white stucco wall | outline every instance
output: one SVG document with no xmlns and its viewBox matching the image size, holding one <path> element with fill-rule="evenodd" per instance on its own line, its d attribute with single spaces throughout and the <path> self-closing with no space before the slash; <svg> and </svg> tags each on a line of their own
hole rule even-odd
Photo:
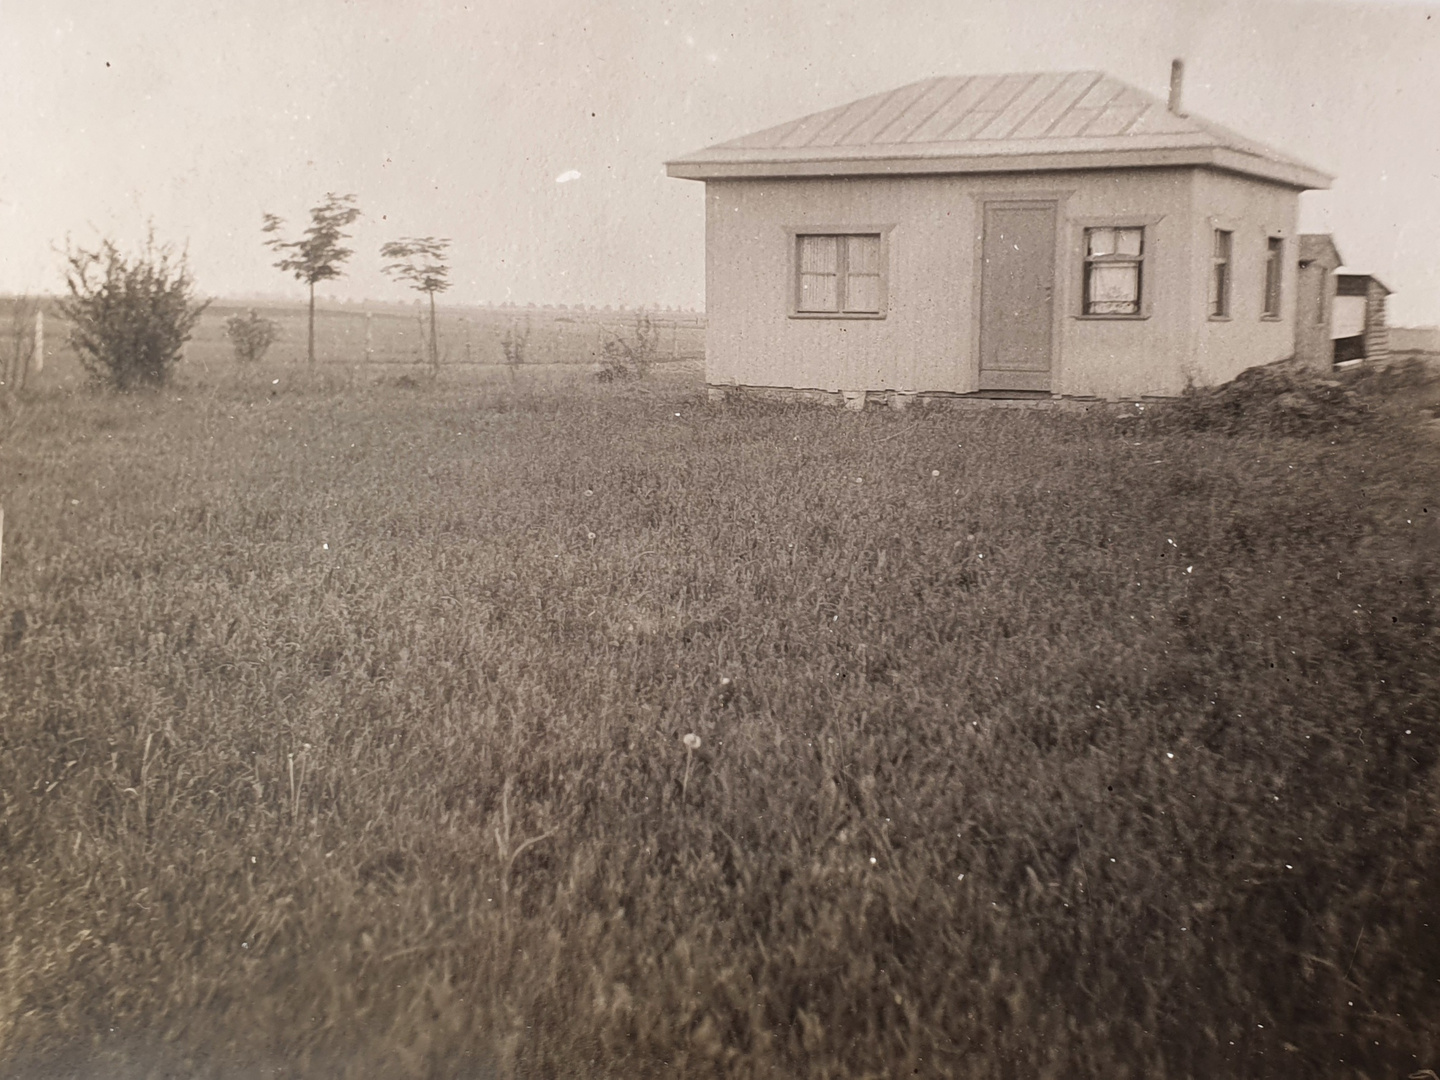
<svg viewBox="0 0 1440 1080">
<path fill-rule="evenodd" d="M 1227 174 L 1201 170 L 1196 173 L 1194 228 L 1194 265 L 1192 305 L 1201 315 L 1197 322 L 1190 374 L 1199 386 L 1226 382 L 1246 368 L 1287 358 L 1295 351 L 1295 316 L 1298 288 L 1298 195 L 1291 189 Z M 1227 319 L 1213 319 L 1208 316 L 1214 231 L 1217 227 L 1233 230 L 1231 309 Z M 1278 318 L 1263 318 L 1267 238 L 1278 235 L 1286 243 L 1282 260 L 1281 311 Z"/>
<path fill-rule="evenodd" d="M 1263 281 L 1264 229 L 1282 227 L 1293 245 L 1296 195 L 1287 189 L 1245 181 L 1210 183 L 1214 175 L 1190 168 L 975 176 L 713 181 L 707 182 L 707 380 L 713 385 L 778 386 L 829 390 L 972 391 L 978 388 L 978 289 L 983 205 L 988 201 L 1055 199 L 1059 205 L 1056 266 L 1052 391 L 1068 395 L 1117 397 L 1178 394 L 1188 376 L 1199 382 L 1286 354 L 1293 345 L 1294 261 L 1287 250 L 1283 318 L 1256 329 Z M 888 229 L 888 306 L 883 320 L 791 318 L 793 231 Z M 1081 318 L 1083 230 L 1087 224 L 1140 222 L 1147 226 L 1143 319 L 1116 320 Z M 1210 214 L 1222 212 L 1240 220 L 1261 239 L 1257 268 L 1242 268 L 1237 234 L 1236 300 L 1255 293 L 1242 328 L 1240 302 L 1232 326 L 1217 329 L 1205 319 Z"/>
</svg>

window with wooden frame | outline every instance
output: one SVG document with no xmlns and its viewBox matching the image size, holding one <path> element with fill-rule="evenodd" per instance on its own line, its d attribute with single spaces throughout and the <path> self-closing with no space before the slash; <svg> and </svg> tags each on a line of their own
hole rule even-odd
<svg viewBox="0 0 1440 1080">
<path fill-rule="evenodd" d="M 1144 282 L 1145 236 L 1144 225 L 1091 227 L 1084 230 L 1084 265 L 1082 313 L 1087 316 L 1140 316 Z"/>
<path fill-rule="evenodd" d="M 1231 287 L 1233 240 L 1233 231 L 1216 228 L 1213 233 L 1212 260 L 1212 270 L 1210 279 L 1209 316 L 1213 318 L 1229 318 L 1231 311 Z"/>
<path fill-rule="evenodd" d="M 1281 313 L 1283 258 L 1284 242 L 1282 237 L 1270 236 L 1267 240 L 1267 246 L 1262 314 L 1263 319 L 1278 319 Z"/>
<path fill-rule="evenodd" d="M 794 233 L 795 252 L 794 315 L 813 317 L 882 317 L 885 309 L 886 287 L 882 234 L 877 232 L 849 233 Z"/>
</svg>

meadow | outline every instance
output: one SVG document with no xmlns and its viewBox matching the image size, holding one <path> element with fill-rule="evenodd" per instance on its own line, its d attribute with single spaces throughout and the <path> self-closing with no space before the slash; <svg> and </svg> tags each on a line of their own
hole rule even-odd
<svg viewBox="0 0 1440 1080">
<path fill-rule="evenodd" d="M 693 375 L 619 384 L 373 380 L 276 364 L 241 373 L 188 366 L 169 392 L 118 397 L 44 386 L 0 411 L 0 494 L 7 520 L 0 611 L 0 1069 L 15 1077 L 1227 1077 L 1396 1077 L 1440 1067 L 1440 445 L 1432 418 L 1438 389 L 1417 371 L 1352 375 L 1353 423 L 1314 417 L 1301 434 L 1176 406 L 1062 412 L 920 409 L 897 413 L 707 399 Z"/>
<path fill-rule="evenodd" d="M 441 304 L 437 308 L 437 334 L 441 363 L 456 378 L 480 379 L 513 365 L 505 350 L 505 340 L 520 341 L 519 364 L 557 368 L 600 364 L 608 340 L 633 341 L 637 319 L 643 311 L 653 321 L 655 361 L 696 363 L 704 359 L 704 313 L 678 310 L 516 305 L 462 306 Z M 316 365 L 403 377 L 408 372 L 428 370 L 428 310 L 421 305 L 374 302 L 350 303 L 322 300 L 316 305 Z M 279 333 L 266 358 L 272 364 L 305 364 L 307 355 L 307 309 L 303 301 L 218 299 L 209 303 L 185 348 L 181 368 L 200 380 L 225 379 L 235 366 L 234 348 L 226 334 L 226 319 L 253 311 L 277 324 Z M 68 328 L 52 298 L 44 301 L 46 328 L 46 369 L 26 382 L 35 387 L 80 386 L 86 376 L 68 342 Z M 0 385 L 7 376 L 16 297 L 0 297 Z"/>
</svg>

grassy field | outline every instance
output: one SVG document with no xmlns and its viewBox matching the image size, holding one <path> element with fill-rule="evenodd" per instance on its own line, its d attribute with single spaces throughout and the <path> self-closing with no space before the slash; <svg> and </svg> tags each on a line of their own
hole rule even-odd
<svg viewBox="0 0 1440 1080">
<path fill-rule="evenodd" d="M 606 341 L 615 336 L 632 342 L 639 312 L 555 307 L 440 306 L 437 313 L 437 335 L 442 365 L 475 378 L 479 369 L 507 364 L 503 341 L 509 336 L 523 340 L 523 362 L 530 365 L 593 365 L 601 362 Z M 428 364 L 428 314 L 420 306 L 371 302 L 351 304 L 321 302 L 316 313 L 316 364 L 398 374 Z M 307 352 L 307 311 L 304 303 L 248 302 L 218 299 L 208 306 L 186 347 L 182 368 L 189 368 L 194 378 L 208 380 L 229 378 L 236 366 L 234 349 L 225 332 L 226 318 L 253 310 L 279 324 L 279 334 L 266 359 L 271 365 L 305 365 Z M 696 312 L 651 310 L 657 362 L 698 362 L 704 355 L 705 318 Z M 86 376 L 68 342 L 68 328 L 52 299 L 46 299 L 46 368 L 30 381 L 38 388 L 73 387 L 83 383 Z M 0 296 L 0 373 L 10 344 L 15 298 Z"/>
<path fill-rule="evenodd" d="M 705 400 L 697 382 L 373 385 L 316 371 L 203 380 L 192 368 L 168 394 L 115 398 L 45 390 L 0 413 L 0 488 L 7 528 L 0 607 L 0 1070 L 19 1077 L 1204 1077 L 1399 1077 L 1440 1065 L 1440 451 L 1421 379 L 1360 377 L 1361 421 L 1282 436 L 1241 414 L 1223 434 L 1194 410 L 871 413 Z"/>
</svg>

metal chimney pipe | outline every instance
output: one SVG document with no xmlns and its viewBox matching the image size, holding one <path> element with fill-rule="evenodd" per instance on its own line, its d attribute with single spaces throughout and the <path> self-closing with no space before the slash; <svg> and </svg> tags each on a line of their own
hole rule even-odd
<svg viewBox="0 0 1440 1080">
<path fill-rule="evenodd" d="M 1172 61 L 1168 107 L 1169 111 L 1178 116 L 1185 116 L 1182 107 L 1182 93 L 1184 73 L 1184 63 L 1182 59 L 1177 58 Z"/>
</svg>

